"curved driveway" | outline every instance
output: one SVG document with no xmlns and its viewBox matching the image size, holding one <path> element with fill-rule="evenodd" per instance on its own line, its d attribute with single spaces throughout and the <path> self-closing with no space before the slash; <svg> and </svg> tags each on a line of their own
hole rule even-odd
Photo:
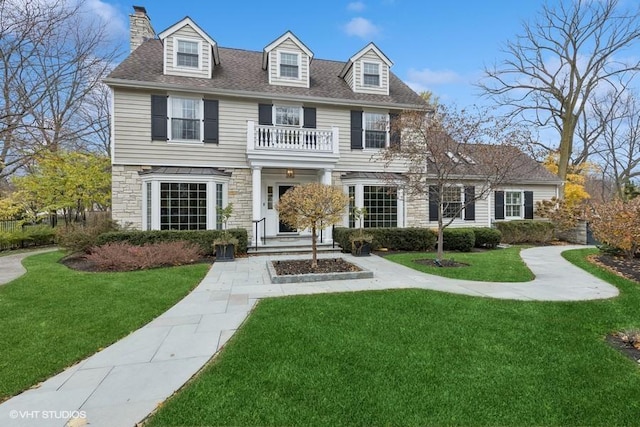
<svg viewBox="0 0 640 427">
<path fill-rule="evenodd" d="M 259 299 L 287 295 L 403 288 L 419 288 L 484 297 L 524 300 L 571 301 L 611 298 L 618 295 L 617 289 L 565 261 L 560 255 L 562 251 L 583 246 L 554 246 L 522 250 L 522 257 L 536 276 L 535 280 L 522 283 L 495 283 L 455 280 L 424 274 L 375 256 L 359 258 L 341 255 L 374 272 L 374 278 L 349 281 L 332 281 L 296 284 L 270 284 L 265 262 L 283 257 L 251 257 L 214 265 L 198 287 L 169 310 L 137 331 L 32 389 L 12 398 L 0 405 L 0 426 L 64 426 L 69 419 L 63 415 L 82 417 L 72 421 L 70 425 L 117 426 L 132 427 L 144 418 L 202 368 L 224 345 L 242 323 Z M 0 270 L 4 269 L 11 257 L 0 257 Z M 50 411 L 45 419 L 42 411 Z"/>
</svg>

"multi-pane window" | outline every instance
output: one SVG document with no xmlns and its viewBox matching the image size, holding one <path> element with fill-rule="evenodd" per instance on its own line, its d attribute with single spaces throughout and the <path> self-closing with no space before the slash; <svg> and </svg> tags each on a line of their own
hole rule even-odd
<svg viewBox="0 0 640 427">
<path fill-rule="evenodd" d="M 148 181 L 145 185 L 146 191 L 146 228 L 147 230 L 151 230 L 152 218 L 152 183 Z"/>
<path fill-rule="evenodd" d="M 171 139 L 184 140 L 200 140 L 201 108 L 201 100 L 198 99 L 171 97 L 171 110 L 172 114 L 171 121 Z"/>
<path fill-rule="evenodd" d="M 453 186 L 448 187 L 443 187 L 443 218 L 460 218 L 462 211 L 462 191 L 461 187 Z"/>
<path fill-rule="evenodd" d="M 290 53 L 280 52 L 280 77 L 295 78 L 295 79 L 299 78 L 298 54 Z"/>
<path fill-rule="evenodd" d="M 223 184 L 217 183 L 216 186 L 216 212 L 219 212 L 222 208 L 223 210 Z M 222 218 L 218 213 L 216 216 L 217 219 L 216 224 L 216 229 L 222 229 Z"/>
<path fill-rule="evenodd" d="M 384 148 L 386 145 L 387 137 L 388 117 L 386 114 L 372 113 L 364 113 L 365 135 L 364 141 L 365 143 L 365 148 Z"/>
<path fill-rule="evenodd" d="M 521 217 L 522 211 L 522 192 L 505 192 L 505 217 Z"/>
<path fill-rule="evenodd" d="M 160 230 L 202 230 L 206 229 L 207 223 L 207 183 L 182 183 L 160 182 Z"/>
<path fill-rule="evenodd" d="M 397 227 L 398 210 L 397 195 L 394 188 L 385 186 L 363 186 L 363 207 L 367 209 L 367 214 L 363 222 L 364 228 L 385 227 Z"/>
<path fill-rule="evenodd" d="M 379 64 L 373 63 L 363 62 L 363 84 L 366 86 L 380 86 L 380 77 Z"/>
<path fill-rule="evenodd" d="M 275 124 L 283 126 L 300 126 L 301 120 L 301 107 L 289 107 L 275 106 Z"/>
<path fill-rule="evenodd" d="M 348 205 L 349 213 L 349 228 L 355 228 L 355 223 L 354 210 L 356 206 L 355 199 L 355 186 L 349 186 L 348 188 L 349 206 Z"/>
<path fill-rule="evenodd" d="M 177 40 L 177 54 L 176 63 L 178 67 L 199 68 L 199 43 L 194 41 Z"/>
</svg>

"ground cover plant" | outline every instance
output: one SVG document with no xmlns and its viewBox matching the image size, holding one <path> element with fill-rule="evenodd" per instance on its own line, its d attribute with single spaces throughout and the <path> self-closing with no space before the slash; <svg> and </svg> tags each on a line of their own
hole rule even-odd
<svg viewBox="0 0 640 427">
<path fill-rule="evenodd" d="M 139 328 L 168 309 L 183 297 L 201 281 L 210 266 L 205 264 L 122 273 L 90 273 L 74 271 L 57 262 L 64 255 L 58 251 L 27 257 L 23 263 L 27 270 L 25 275 L 0 288 L 0 401 L 46 379 Z"/>
<path fill-rule="evenodd" d="M 640 286 L 589 264 L 585 257 L 595 252 L 589 249 L 571 252 L 567 258 L 619 287 L 622 295 L 610 300 L 561 303 L 498 300 L 419 290 L 403 290 L 315 295 L 262 300 L 248 320 L 215 361 L 187 387 L 163 405 L 148 426 L 197 425 L 636 425 L 640 408 L 640 368 L 604 341 L 608 332 L 639 326 Z"/>
<path fill-rule="evenodd" d="M 432 253 L 409 252 L 388 255 L 384 258 L 425 273 L 456 279 L 483 281 L 508 282 L 520 282 L 533 280 L 534 276 L 521 259 L 520 254 L 521 247 L 512 247 L 510 248 L 468 253 L 450 252 L 445 253 L 444 262 L 452 260 L 463 265 L 452 267 L 440 267 L 435 264 L 436 254 Z"/>
</svg>

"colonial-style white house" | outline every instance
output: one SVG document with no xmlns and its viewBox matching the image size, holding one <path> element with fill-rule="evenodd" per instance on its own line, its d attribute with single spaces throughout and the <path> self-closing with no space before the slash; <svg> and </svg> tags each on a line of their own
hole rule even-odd
<svg viewBox="0 0 640 427">
<path fill-rule="evenodd" d="M 406 172 L 401 164 L 384 165 L 374 154 L 397 141 L 387 124 L 400 111 L 426 108 L 423 99 L 391 72 L 392 61 L 372 42 L 345 60 L 316 59 L 311 49 L 289 31 L 267 44 L 261 52 L 222 47 L 188 16 L 156 35 L 144 7 L 135 7 L 131 19 L 131 53 L 105 80 L 113 92 L 112 139 L 113 219 L 143 230 L 168 229 L 192 230 L 221 228 L 215 209 L 233 203 L 235 209 L 228 226 L 246 228 L 254 243 L 264 236 L 302 233 L 280 222 L 275 208 L 281 195 L 294 185 L 317 181 L 343 187 L 352 199 L 352 206 L 368 208 L 364 227 L 434 226 L 427 199 L 404 199 L 401 188 L 390 192 L 384 174 Z M 532 217 L 534 202 L 556 196 L 558 180 L 539 166 L 534 172 L 496 191 L 495 196 L 476 202 L 473 208 L 455 220 L 453 226 L 490 226 L 494 220 Z M 462 186 L 451 198 L 453 203 L 466 197 Z M 345 214 L 344 226 L 354 225 Z"/>
</svg>

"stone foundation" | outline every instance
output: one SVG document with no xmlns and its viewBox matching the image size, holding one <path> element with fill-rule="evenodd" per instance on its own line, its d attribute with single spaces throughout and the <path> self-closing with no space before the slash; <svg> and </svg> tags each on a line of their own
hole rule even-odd
<svg viewBox="0 0 640 427">
<path fill-rule="evenodd" d="M 253 225 L 252 218 L 253 214 L 252 207 L 252 178 L 251 169 L 234 169 L 228 185 L 228 202 L 233 204 L 233 213 L 228 222 L 229 228 L 245 228 L 249 235 L 249 241 L 252 241 L 253 231 Z"/>
<path fill-rule="evenodd" d="M 423 228 L 433 227 L 433 224 L 430 224 L 428 220 L 428 203 L 426 197 L 413 196 L 407 200 L 405 205 L 406 209 L 406 227 L 425 227 Z"/>
<path fill-rule="evenodd" d="M 128 226 L 129 228 L 142 229 L 142 184 L 138 172 L 142 170 L 142 167 L 136 166 L 126 166 L 112 165 L 112 218 L 121 226 Z"/>
</svg>

